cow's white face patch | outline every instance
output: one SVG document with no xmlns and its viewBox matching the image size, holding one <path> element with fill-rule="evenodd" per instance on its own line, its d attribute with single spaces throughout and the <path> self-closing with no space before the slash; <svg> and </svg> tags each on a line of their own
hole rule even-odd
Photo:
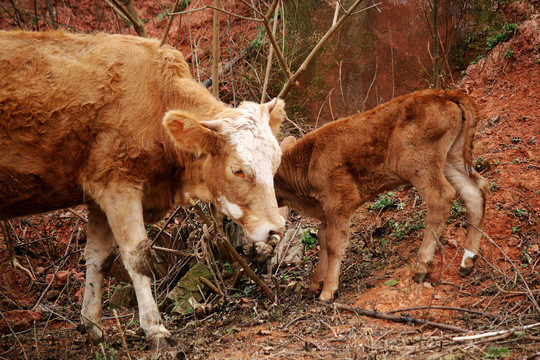
<svg viewBox="0 0 540 360">
<path fill-rule="evenodd" d="M 239 219 L 243 216 L 243 212 L 241 208 L 237 205 L 233 203 L 230 203 L 225 196 L 221 195 L 218 199 L 219 204 L 220 203 L 223 213 L 235 220 Z"/>
<path fill-rule="evenodd" d="M 244 101 L 238 108 L 226 110 L 222 115 L 221 119 L 229 123 L 231 126 L 225 127 L 221 132 L 228 142 L 236 151 L 239 158 L 242 162 L 242 166 L 254 175 L 255 182 L 273 187 L 273 177 L 279 166 L 281 158 L 281 150 L 278 143 L 269 126 L 268 126 L 270 115 L 266 106 Z"/>
</svg>

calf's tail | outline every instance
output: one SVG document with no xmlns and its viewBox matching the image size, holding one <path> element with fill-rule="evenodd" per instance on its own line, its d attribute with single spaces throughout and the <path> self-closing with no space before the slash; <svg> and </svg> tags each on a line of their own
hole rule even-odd
<svg viewBox="0 0 540 360">
<path fill-rule="evenodd" d="M 463 115 L 463 127 L 462 131 L 463 137 L 463 144 L 462 151 L 466 169 L 469 176 L 474 168 L 473 161 L 473 147 L 474 133 L 475 133 L 478 115 L 478 107 L 474 100 L 467 94 L 460 92 L 456 92 L 453 101 L 461 108 Z"/>
</svg>

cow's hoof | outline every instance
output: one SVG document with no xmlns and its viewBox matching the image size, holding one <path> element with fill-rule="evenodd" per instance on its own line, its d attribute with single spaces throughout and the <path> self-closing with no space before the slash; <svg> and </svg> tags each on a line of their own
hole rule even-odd
<svg viewBox="0 0 540 360">
<path fill-rule="evenodd" d="M 155 335 L 151 337 L 147 337 L 147 341 L 153 349 L 163 350 L 167 350 L 172 348 L 177 345 L 176 340 L 169 334 L 165 335 L 161 334 L 162 335 Z"/>
<path fill-rule="evenodd" d="M 460 267 L 458 270 L 458 274 L 463 277 L 470 275 L 474 268 L 472 267 Z"/>
<path fill-rule="evenodd" d="M 428 273 L 415 273 L 413 277 L 413 279 L 416 283 L 421 284 L 425 281 L 428 275 Z"/>
<path fill-rule="evenodd" d="M 81 323 L 77 326 L 77 330 L 82 334 L 86 334 L 88 339 L 89 343 L 96 345 L 104 341 L 105 337 L 105 332 L 97 326 L 95 325 L 89 325 L 82 323 Z"/>
</svg>

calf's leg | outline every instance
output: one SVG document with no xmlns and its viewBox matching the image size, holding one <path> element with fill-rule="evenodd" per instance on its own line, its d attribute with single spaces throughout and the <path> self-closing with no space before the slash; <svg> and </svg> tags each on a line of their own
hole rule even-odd
<svg viewBox="0 0 540 360">
<path fill-rule="evenodd" d="M 114 252 L 116 244 L 105 215 L 97 206 L 89 206 L 88 230 L 87 237 L 87 244 L 85 250 L 86 268 L 86 282 L 82 310 L 82 323 L 91 342 L 96 343 L 101 341 L 104 335 L 104 332 L 101 325 L 102 313 L 102 284 L 104 276 L 110 269 L 114 260 Z"/>
<path fill-rule="evenodd" d="M 445 226 L 446 220 L 448 217 L 452 202 L 455 197 L 455 190 L 441 173 L 439 174 L 434 174 L 420 178 L 424 180 L 422 185 L 413 184 L 427 204 L 427 211 L 426 222 L 422 243 L 420 247 L 417 259 L 417 265 L 413 279 L 418 283 L 423 282 L 428 275 L 431 263 L 433 259 L 436 248 Z"/>
<path fill-rule="evenodd" d="M 318 263 L 315 268 L 310 289 L 310 291 L 317 293 L 321 292 L 327 271 L 328 259 L 327 249 L 326 230 L 326 223 L 322 222 L 318 229 L 319 255 Z"/>
<path fill-rule="evenodd" d="M 132 280 L 138 302 L 140 325 L 145 332 L 147 340 L 158 344 L 170 336 L 169 331 L 164 327 L 155 301 L 152 295 L 150 283 L 152 274 L 147 259 L 150 249 L 150 244 L 147 239 L 143 220 L 142 195 L 141 191 L 118 185 L 108 185 L 99 198 L 99 204 L 107 216 L 108 221 L 115 237 L 125 266 Z"/>
<path fill-rule="evenodd" d="M 322 291 L 319 297 L 321 301 L 334 299 L 334 297 L 338 288 L 340 271 L 342 259 L 348 244 L 348 218 L 334 217 L 336 218 L 328 218 L 325 240 L 326 240 L 327 268 Z"/>
<path fill-rule="evenodd" d="M 488 182 L 473 169 L 469 176 L 466 172 L 465 167 L 461 163 L 449 161 L 445 167 L 445 174 L 448 180 L 456 190 L 464 202 L 467 210 L 467 231 L 464 245 L 465 251 L 462 260 L 459 272 L 462 276 L 466 276 L 473 270 L 475 261 L 479 252 L 480 240 L 482 235 L 478 229 L 482 229 L 485 216 L 485 204 Z"/>
</svg>

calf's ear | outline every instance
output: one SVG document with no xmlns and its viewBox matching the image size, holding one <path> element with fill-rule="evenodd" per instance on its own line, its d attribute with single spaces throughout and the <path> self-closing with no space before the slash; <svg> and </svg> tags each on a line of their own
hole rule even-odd
<svg viewBox="0 0 540 360">
<path fill-rule="evenodd" d="M 263 105 L 267 107 L 270 114 L 270 119 L 269 124 L 275 137 L 278 133 L 281 125 L 286 115 L 285 108 L 285 103 L 282 99 L 274 98 L 274 99 Z"/>
<path fill-rule="evenodd" d="M 283 140 L 280 144 L 280 149 L 281 147 L 282 152 L 284 152 L 292 148 L 294 145 L 296 141 L 295 137 L 291 136 L 289 136 Z"/>
<path fill-rule="evenodd" d="M 201 125 L 190 112 L 179 110 L 171 110 L 166 113 L 163 120 L 163 125 L 178 147 L 196 154 L 209 153 L 215 152 L 219 144 L 219 139 L 216 137 L 211 128 Z"/>
</svg>

